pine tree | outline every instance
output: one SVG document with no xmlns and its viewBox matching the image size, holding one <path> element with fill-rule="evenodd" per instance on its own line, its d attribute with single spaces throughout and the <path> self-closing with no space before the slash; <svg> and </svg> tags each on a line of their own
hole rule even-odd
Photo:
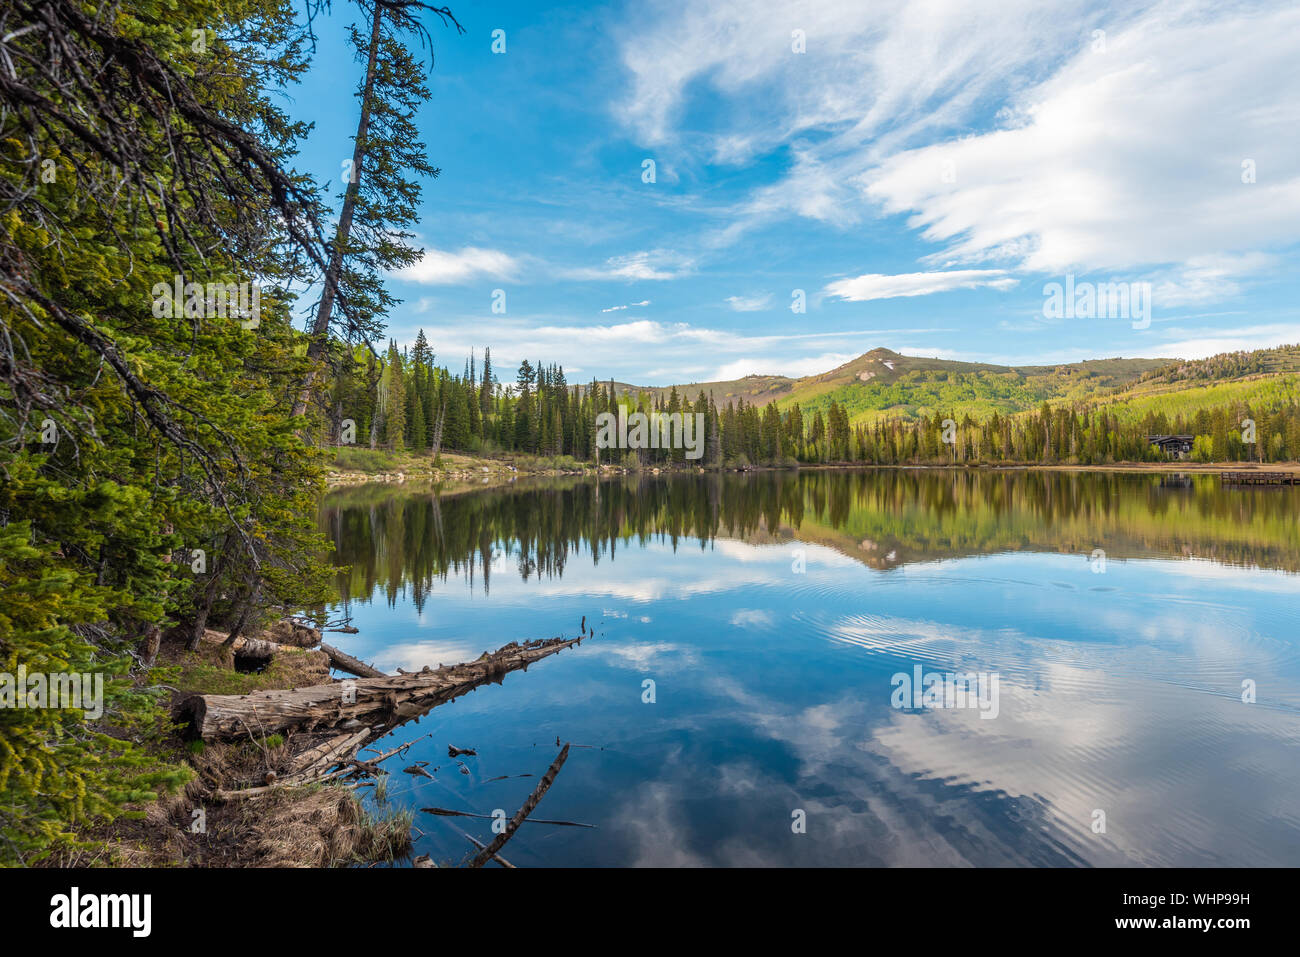
<svg viewBox="0 0 1300 957">
<path fill-rule="evenodd" d="M 402 451 L 405 447 L 406 417 L 406 386 L 402 358 L 394 341 L 390 339 L 390 344 L 386 359 L 385 373 L 386 381 L 386 401 L 384 410 L 386 425 L 385 437 L 389 448 L 395 451 Z"/>
<path fill-rule="evenodd" d="M 490 348 L 485 348 L 483 364 L 482 382 L 479 396 L 480 412 L 485 420 L 492 411 L 493 389 L 493 378 Z"/>
<path fill-rule="evenodd" d="M 421 66 L 407 47 L 407 36 L 429 37 L 416 15 L 423 8 L 463 32 L 448 10 L 423 4 L 406 5 L 376 0 L 368 7 L 368 31 L 349 26 L 349 41 L 365 68 L 356 93 L 361 108 L 336 231 L 333 237 L 320 300 L 310 327 L 309 365 L 300 385 L 293 413 L 305 414 L 320 364 L 326 356 L 336 305 L 345 313 L 347 341 L 370 340 L 381 331 L 381 318 L 399 302 L 385 287 L 384 275 L 419 261 L 423 252 L 406 244 L 414 236 L 408 228 L 417 221 L 422 178 L 436 179 L 440 171 L 431 165 L 415 124 L 416 113 L 430 97 Z"/>
</svg>

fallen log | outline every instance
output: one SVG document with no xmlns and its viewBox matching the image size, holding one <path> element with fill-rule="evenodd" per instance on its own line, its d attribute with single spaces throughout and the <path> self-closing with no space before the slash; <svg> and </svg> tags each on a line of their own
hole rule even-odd
<svg viewBox="0 0 1300 957">
<path fill-rule="evenodd" d="M 498 682 L 507 674 L 578 643 L 581 639 L 555 639 L 513 643 L 473 661 L 414 674 L 357 679 L 294 689 L 263 691 L 245 695 L 192 695 L 179 702 L 175 718 L 189 727 L 192 734 L 206 741 L 248 736 L 250 727 L 262 735 L 291 730 L 323 730 L 357 721 L 370 725 L 372 731 L 413 719 L 488 682 Z"/>
<path fill-rule="evenodd" d="M 387 677 L 385 673 L 359 660 L 328 644 L 321 643 L 319 650 L 325 653 L 334 667 L 338 669 L 360 677 L 378 678 Z"/>
</svg>

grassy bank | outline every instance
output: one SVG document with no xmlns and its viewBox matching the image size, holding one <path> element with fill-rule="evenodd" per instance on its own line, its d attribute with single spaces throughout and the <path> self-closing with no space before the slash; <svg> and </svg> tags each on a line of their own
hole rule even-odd
<svg viewBox="0 0 1300 957">
<path fill-rule="evenodd" d="M 147 749 L 156 760 L 185 770 L 189 781 L 177 792 L 131 807 L 126 816 L 78 834 L 76 841 L 39 862 L 42 866 L 259 867 L 329 867 L 401 860 L 410 854 L 412 820 L 409 811 L 388 810 L 382 800 L 366 804 L 347 785 L 317 784 L 277 790 L 255 800 L 221 801 L 214 797 L 219 792 L 266 784 L 292 768 L 294 743 L 277 734 L 221 744 L 186 740 L 178 726 L 152 741 Z M 324 652 L 307 648 L 283 648 L 260 672 L 237 669 L 235 655 L 220 644 L 221 634 L 213 632 L 195 652 L 187 651 L 181 643 L 164 641 L 148 681 L 167 688 L 174 704 L 191 694 L 246 694 L 256 691 L 286 689 L 330 681 L 330 664 Z"/>
</svg>

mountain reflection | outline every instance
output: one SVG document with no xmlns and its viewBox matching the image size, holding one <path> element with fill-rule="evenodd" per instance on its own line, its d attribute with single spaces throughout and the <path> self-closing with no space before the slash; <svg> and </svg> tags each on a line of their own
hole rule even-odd
<svg viewBox="0 0 1300 957">
<path fill-rule="evenodd" d="M 1223 489 L 1217 476 L 1023 471 L 999 472 L 894 470 L 707 474 L 535 480 L 456 496 L 454 506 L 436 490 L 417 492 L 376 485 L 340 490 L 326 497 L 319 521 L 334 542 L 343 598 L 365 599 L 381 587 L 391 605 L 407 586 L 421 611 L 434 581 L 460 576 L 489 593 L 493 575 L 560 577 L 571 557 L 598 564 L 622 546 L 660 540 L 673 546 L 704 547 L 721 539 L 763 544 L 799 541 L 826 546 L 878 570 L 910 563 L 1014 551 L 1094 555 L 1099 548 L 1107 558 L 1200 558 L 1223 564 L 1300 571 L 1300 492 L 1293 488 Z"/>
</svg>

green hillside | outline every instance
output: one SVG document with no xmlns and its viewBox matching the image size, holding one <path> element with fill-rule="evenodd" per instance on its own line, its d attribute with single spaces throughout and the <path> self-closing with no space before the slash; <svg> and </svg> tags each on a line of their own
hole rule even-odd
<svg viewBox="0 0 1300 957">
<path fill-rule="evenodd" d="M 1079 400 L 1122 389 L 1169 365 L 1170 360 L 1110 358 L 1062 365 L 1013 367 L 908 356 L 877 348 L 828 373 L 803 379 L 777 401 L 782 408 L 798 403 L 807 412 L 827 411 L 833 400 L 847 411 L 851 425 L 872 424 L 879 419 L 913 421 L 941 410 L 956 417 L 987 418 L 996 412 L 1005 415 L 1040 407 L 1043 402 L 1062 399 Z"/>
<path fill-rule="evenodd" d="M 645 387 L 615 383 L 619 395 L 665 398 L 674 387 L 683 398 L 693 398 L 702 392 L 721 405 L 744 400 L 746 404 L 762 406 L 774 401 L 782 411 L 797 403 L 808 413 L 827 412 L 833 400 L 848 411 L 851 424 L 869 424 L 879 419 L 914 421 L 937 410 L 980 418 L 998 412 L 1004 415 L 1038 407 L 1046 400 L 1083 399 L 1123 388 L 1171 367 L 1173 360 L 1112 358 L 1053 366 L 1014 367 L 902 355 L 885 348 L 876 348 L 828 372 L 796 379 L 780 376 L 750 375 L 738 380 L 684 383 L 665 387 Z"/>
<path fill-rule="evenodd" d="M 1266 404 L 1295 395 L 1300 383 L 1300 345 L 1225 354 L 1201 360 L 1110 358 L 1047 366 L 1005 366 L 904 355 L 879 347 L 825 373 L 799 378 L 753 375 L 736 380 L 647 387 L 616 383 L 618 394 L 665 398 L 674 387 L 683 398 L 693 398 L 702 392 L 723 405 L 740 401 L 761 406 L 774 401 L 783 412 L 797 403 L 806 415 L 827 414 L 833 401 L 847 412 L 851 426 L 872 425 L 879 421 L 915 422 L 938 413 L 978 420 L 1039 410 L 1043 404 L 1093 407 L 1102 405 L 1125 421 L 1136 421 L 1151 413 L 1172 418 L 1235 403 Z"/>
</svg>

